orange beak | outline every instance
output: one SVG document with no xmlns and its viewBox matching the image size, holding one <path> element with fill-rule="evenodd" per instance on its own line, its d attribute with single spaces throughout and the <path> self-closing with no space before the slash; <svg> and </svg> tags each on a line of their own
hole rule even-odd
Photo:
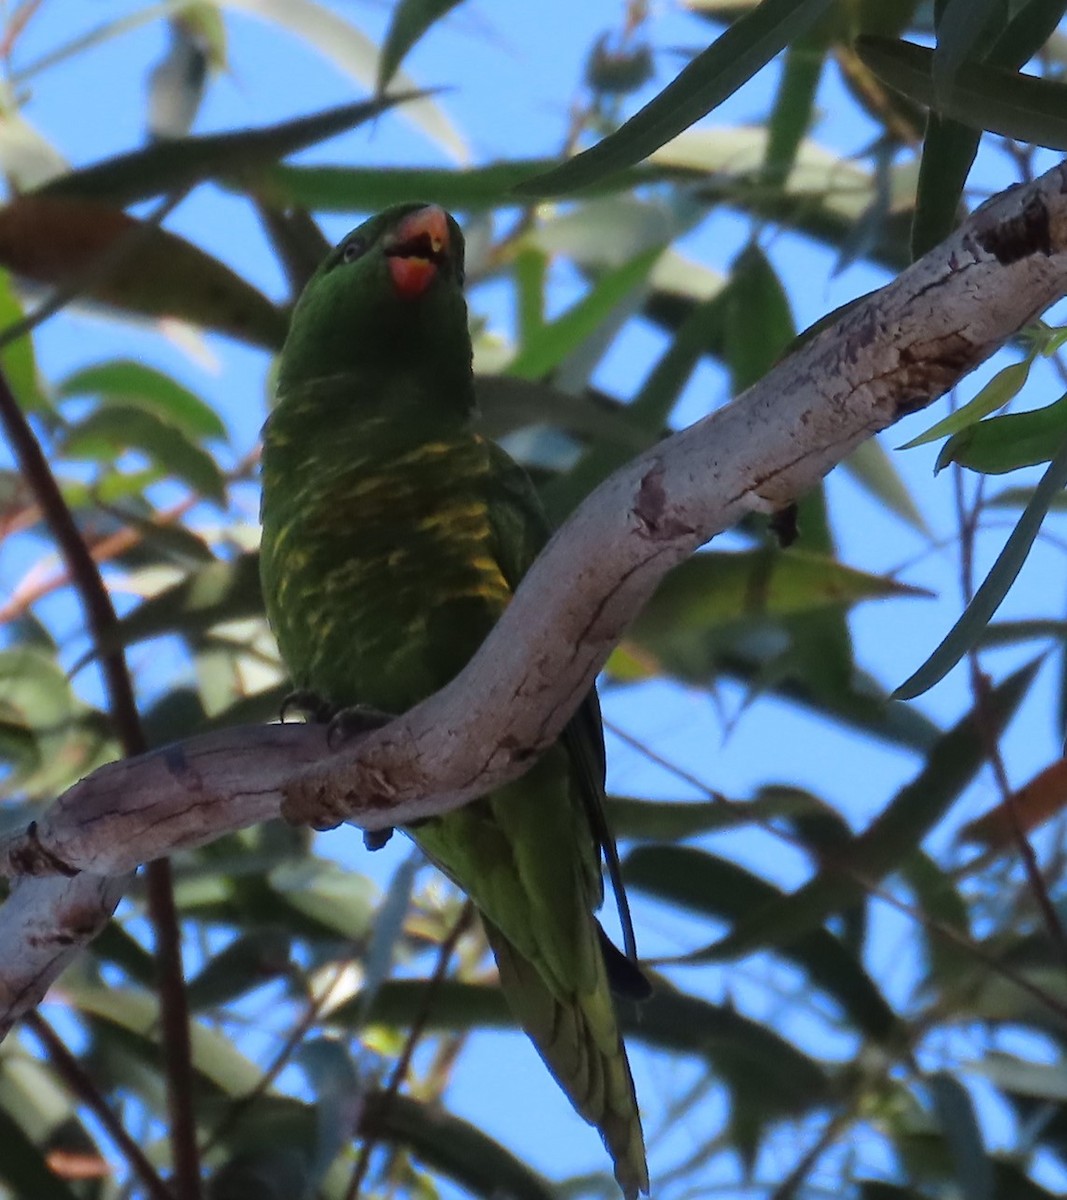
<svg viewBox="0 0 1067 1200">
<path fill-rule="evenodd" d="M 404 217 L 387 239 L 385 249 L 389 270 L 397 295 L 404 300 L 414 300 L 424 294 L 436 276 L 439 264 L 447 259 L 450 252 L 450 239 L 447 215 L 438 205 L 429 205 Z"/>
</svg>

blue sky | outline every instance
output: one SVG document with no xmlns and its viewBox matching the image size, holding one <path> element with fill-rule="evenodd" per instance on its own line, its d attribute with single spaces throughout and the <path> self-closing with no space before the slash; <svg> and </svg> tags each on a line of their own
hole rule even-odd
<svg viewBox="0 0 1067 1200">
<path fill-rule="evenodd" d="M 603 30 L 618 27 L 622 3 L 483 3 L 464 4 L 415 49 L 405 66 L 419 84 L 450 88 L 438 101 L 465 137 L 473 161 L 555 153 L 562 141 L 588 49 Z M 608 695 L 606 717 L 727 794 L 743 798 L 764 782 L 785 782 L 809 788 L 840 809 L 859 828 L 920 765 L 914 757 L 820 722 L 772 699 L 750 704 L 739 688 L 723 685 L 713 705 L 704 693 L 650 683 Z M 851 617 L 859 661 L 889 687 L 901 681 L 932 649 L 960 610 L 953 547 L 931 554 L 921 536 L 881 512 L 853 482 L 837 471 L 827 485 L 842 560 L 868 570 L 889 571 L 920 557 L 906 579 L 937 591 L 939 600 L 896 600 L 862 606 Z M 26 116 L 77 166 L 141 144 L 144 127 L 144 75 L 165 49 L 163 28 L 147 24 L 30 80 Z M 448 1102 L 553 1176 L 605 1166 L 595 1135 L 583 1128 L 519 1036 L 489 1033 L 463 1057 Z M 232 433 L 235 460 L 251 447 L 266 411 L 265 355 L 209 337 L 206 356 L 194 356 L 150 330 L 65 313 L 42 328 L 36 340 L 40 362 L 49 379 L 104 356 L 138 356 L 173 374 L 219 407 Z M 230 71 L 212 83 L 196 132 L 265 124 L 360 97 L 364 89 L 325 60 L 269 25 L 237 12 L 230 14 Z M 243 200 L 212 186 L 199 189 L 168 221 L 280 299 L 284 286 L 256 222 Z M 832 254 L 769 228 L 756 232 L 789 289 L 798 328 L 886 280 L 882 273 L 858 264 L 836 272 Z M 398 115 L 303 155 L 315 162 L 447 165 L 450 157 Z M 1005 742 L 1012 780 L 1019 784 L 1059 751 L 1052 723 L 1054 672 L 1048 670 Z M 737 995 L 751 1015 L 772 1019 L 796 980 L 760 959 L 699 977 L 710 998 Z M 115 3 L 46 3 L 18 46 L 16 68 L 108 18 L 138 7 Z M 952 535 L 955 519 L 950 476 L 931 478 L 936 446 L 893 456 L 937 539 Z M 1005 607 L 1005 615 L 1039 615 L 1065 591 L 1060 549 L 1040 545 Z M 863 151 L 875 131 L 857 118 L 832 72 L 822 93 L 816 139 L 845 155 Z M 691 798 L 694 792 L 609 735 L 610 783 L 631 794 Z M 634 1053 L 638 1086 L 654 1140 L 665 1100 L 698 1074 L 694 1064 Z M 597 374 L 598 383 L 630 395 L 664 341 L 656 331 L 637 325 Z M 715 844 L 784 883 L 800 882 L 808 867 L 793 850 L 759 833 L 717 839 Z M 752 235 L 749 225 L 726 213 L 714 215 L 682 243 L 693 256 L 723 271 Z M 899 918 L 883 913 L 873 952 L 879 975 L 903 996 L 914 978 L 914 957 L 901 951 L 913 934 Z M 696 1107 L 652 1153 L 653 1172 L 670 1164 L 723 1119 L 716 1099 Z M 712 27 L 672 5 L 663 7 L 649 27 L 657 47 L 700 48 Z M 639 929 L 646 954 L 686 949 L 686 926 L 637 897 Z M 759 122 L 769 109 L 776 73 L 772 67 L 709 119 L 712 124 Z M 385 881 L 406 850 L 396 844 L 367 864 L 355 830 L 324 838 L 321 849 Z M 964 671 L 960 668 L 919 704 L 943 725 L 953 722 L 970 702 Z M 725 374 L 704 366 L 695 375 L 682 409 L 689 420 L 729 398 Z M 510 297 L 499 284 L 473 294 L 472 309 L 503 331 L 511 327 Z M 386 26 L 388 5 L 337 2 L 332 6 L 377 40 Z M 992 152 L 984 154 L 976 178 L 992 190 L 1011 182 L 1007 160 Z M 886 447 L 900 445 L 945 412 L 944 402 L 884 435 Z M 996 791 L 986 779 L 973 789 L 952 827 L 994 801 Z M 668 81 L 684 59 L 665 49 L 656 55 L 657 76 L 643 98 Z M 16 583 L 25 564 L 0 551 L 0 594 Z M 979 579 L 999 547 L 1007 528 L 980 541 Z M 556 303 L 565 306 L 575 295 L 575 281 L 561 276 Z M 821 1024 L 800 1018 L 798 1037 L 825 1037 Z M 341 215 L 323 222 L 338 237 L 357 221 Z M 1047 377 L 1029 403 L 1046 403 L 1057 395 Z M 998 671 L 1021 656 L 999 652 L 989 663 Z M 808 1043 L 816 1052 L 835 1053 L 832 1043 Z M 945 848 L 951 834 L 939 830 L 932 844 Z M 677 976 L 684 987 L 697 986 L 691 973 Z M 967 400 L 977 387 L 970 380 L 960 392 Z M 995 1133 L 997 1113 L 985 1113 Z M 157 676 L 150 689 L 172 682 Z"/>
</svg>

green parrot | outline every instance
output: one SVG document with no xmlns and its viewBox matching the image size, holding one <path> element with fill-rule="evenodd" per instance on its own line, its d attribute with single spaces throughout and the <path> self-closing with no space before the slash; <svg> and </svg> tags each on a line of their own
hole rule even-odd
<svg viewBox="0 0 1067 1200">
<path fill-rule="evenodd" d="M 477 429 L 471 345 L 464 294 L 464 241 L 456 221 L 437 206 L 414 203 L 388 209 L 351 232 L 324 260 L 297 303 L 279 366 L 276 406 L 263 433 L 261 574 L 268 617 L 295 686 L 329 713 L 359 708 L 399 714 L 445 685 L 466 665 L 496 621 L 550 533 L 528 475 Z M 502 988 L 518 1020 L 580 1115 L 597 1127 L 615 1164 L 616 1179 L 629 1200 L 649 1190 L 644 1143 L 631 1074 L 614 1012 L 611 988 L 639 997 L 648 987 L 634 962 L 632 930 L 618 878 L 617 857 L 603 814 L 605 764 L 602 722 L 593 690 L 552 748 L 520 779 L 461 808 L 404 829 L 439 868 L 472 897 L 497 962 Z M 607 940 L 593 914 L 603 899 L 601 853 L 612 870 L 629 959 Z"/>
</svg>

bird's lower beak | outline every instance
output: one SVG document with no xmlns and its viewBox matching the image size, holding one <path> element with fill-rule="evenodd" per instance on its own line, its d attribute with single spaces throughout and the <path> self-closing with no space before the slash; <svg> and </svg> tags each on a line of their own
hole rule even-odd
<svg viewBox="0 0 1067 1200">
<path fill-rule="evenodd" d="M 424 294 L 436 276 L 440 265 L 448 261 L 451 247 L 447 215 L 438 205 L 429 205 L 405 216 L 386 239 L 385 252 L 389 270 L 397 295 L 404 299 L 413 300 Z"/>
</svg>

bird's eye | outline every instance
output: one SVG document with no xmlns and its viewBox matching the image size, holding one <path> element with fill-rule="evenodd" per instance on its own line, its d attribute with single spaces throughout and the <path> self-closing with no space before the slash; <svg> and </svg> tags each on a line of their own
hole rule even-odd
<svg viewBox="0 0 1067 1200">
<path fill-rule="evenodd" d="M 356 260 L 364 254 L 367 248 L 366 238 L 361 237 L 354 237 L 345 245 L 342 254 L 342 261 L 345 263 L 350 263 Z"/>
</svg>

